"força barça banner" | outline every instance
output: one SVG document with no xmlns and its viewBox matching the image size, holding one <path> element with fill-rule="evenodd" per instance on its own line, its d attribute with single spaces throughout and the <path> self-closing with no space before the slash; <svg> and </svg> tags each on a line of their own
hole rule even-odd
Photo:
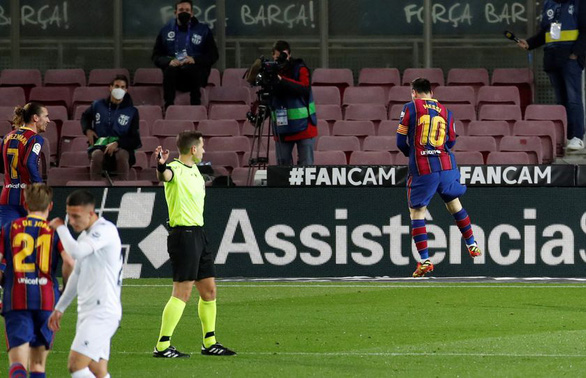
<svg viewBox="0 0 586 378">
<path fill-rule="evenodd" d="M 409 277 L 414 269 L 417 255 L 410 237 L 410 224 L 404 188 L 209 188 L 206 197 L 205 227 L 211 249 L 215 252 L 218 277 L 327 277 L 370 276 Z M 434 276 L 547 277 L 585 277 L 586 256 L 586 188 L 471 188 L 461 199 L 471 218 L 476 239 L 484 253 L 482 257 L 472 260 L 467 254 L 458 228 L 438 197 L 430 203 L 427 221 L 430 255 L 436 266 Z M 116 224 L 122 240 L 125 260 L 124 276 L 128 278 L 149 277 L 171 277 L 171 269 L 166 243 L 168 231 L 165 227 L 167 212 L 163 189 L 159 187 L 145 188 L 90 188 L 98 198 L 98 213 Z M 64 215 L 66 197 L 74 188 L 56 188 L 52 217 Z"/>
<path fill-rule="evenodd" d="M 372 186 L 405 186 L 408 173 L 407 167 L 403 166 L 321 166 L 301 167 L 269 166 L 267 172 L 267 185 L 273 187 L 351 186 L 357 187 Z M 459 166 L 462 183 L 471 186 L 551 186 L 562 187 L 575 186 L 576 180 L 576 166 L 570 165 L 537 165 L 533 166 Z"/>
</svg>

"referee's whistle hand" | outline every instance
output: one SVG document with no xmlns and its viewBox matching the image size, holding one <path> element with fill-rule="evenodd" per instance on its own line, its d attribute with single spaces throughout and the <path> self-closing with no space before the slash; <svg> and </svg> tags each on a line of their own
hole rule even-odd
<svg viewBox="0 0 586 378">
<path fill-rule="evenodd" d="M 165 164 L 169 156 L 169 150 L 163 150 L 161 146 L 158 146 L 155 150 L 155 154 L 158 158 L 157 159 L 158 164 Z"/>
</svg>

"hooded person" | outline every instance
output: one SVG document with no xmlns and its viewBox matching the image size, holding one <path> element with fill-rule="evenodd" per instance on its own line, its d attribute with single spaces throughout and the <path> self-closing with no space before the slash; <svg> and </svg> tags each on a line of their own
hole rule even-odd
<svg viewBox="0 0 586 378">
<path fill-rule="evenodd" d="M 127 92 L 128 88 L 128 78 L 123 75 L 117 75 L 110 84 L 110 95 L 106 98 L 94 101 L 88 109 L 82 114 L 81 125 L 83 134 L 87 136 L 89 145 L 88 153 L 91 160 L 90 169 L 91 180 L 100 180 L 104 171 L 116 176 L 119 180 L 127 180 L 130 168 L 135 162 L 135 155 L 134 151 L 142 146 L 139 131 L 139 111 L 134 107 L 131 97 Z"/>
</svg>

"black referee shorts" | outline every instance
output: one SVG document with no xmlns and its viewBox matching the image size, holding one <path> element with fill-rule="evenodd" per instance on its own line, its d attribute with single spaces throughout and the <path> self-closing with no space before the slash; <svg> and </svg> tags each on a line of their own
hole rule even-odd
<svg viewBox="0 0 586 378">
<path fill-rule="evenodd" d="M 215 276 L 214 255 L 207 249 L 207 239 L 203 228 L 198 226 L 190 226 L 188 227 L 181 226 L 172 228 L 167 240 L 168 251 L 172 265 L 173 278 L 173 282 L 196 281 Z"/>
</svg>

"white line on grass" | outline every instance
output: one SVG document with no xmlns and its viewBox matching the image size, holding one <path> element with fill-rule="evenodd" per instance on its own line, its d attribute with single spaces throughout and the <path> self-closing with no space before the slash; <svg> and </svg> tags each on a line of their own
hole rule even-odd
<svg viewBox="0 0 586 378">
<path fill-rule="evenodd" d="M 451 284 L 425 284 L 417 285 L 407 284 L 403 285 L 399 284 L 374 284 L 370 285 L 360 284 L 338 284 L 334 283 L 330 284 L 315 284 L 311 283 L 299 284 L 290 284 L 284 283 L 282 284 L 217 284 L 217 286 L 225 288 L 234 287 L 241 288 L 239 287 L 272 288 L 281 288 L 285 287 L 298 288 L 490 288 L 494 289 L 509 288 L 537 288 L 541 289 L 560 288 L 575 288 L 586 289 L 586 285 L 561 284 L 553 283 L 546 285 L 504 285 L 495 283 L 493 284 L 480 284 L 476 285 L 466 284 L 462 285 L 457 283 Z M 123 287 L 172 287 L 172 284 L 124 284 Z"/>
</svg>

